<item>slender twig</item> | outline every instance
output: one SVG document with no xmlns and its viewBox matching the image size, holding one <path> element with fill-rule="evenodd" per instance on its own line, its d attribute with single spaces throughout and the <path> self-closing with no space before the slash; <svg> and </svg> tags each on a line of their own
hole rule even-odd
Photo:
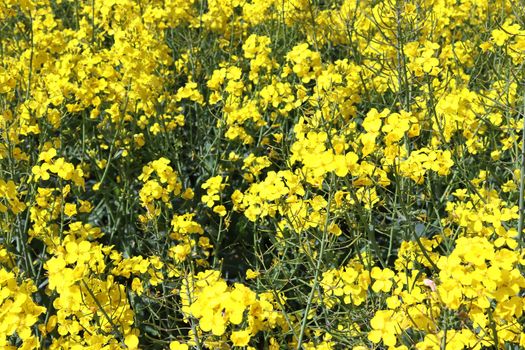
<svg viewBox="0 0 525 350">
<path fill-rule="evenodd" d="M 313 283 L 304 311 L 296 349 L 299 350 L 301 349 L 303 339 L 306 328 L 308 317 L 315 293 L 318 287 L 319 281 L 319 276 L 324 253 L 325 251 L 325 245 L 328 239 L 327 235 L 328 231 L 328 225 L 329 221 L 331 204 L 332 200 L 332 192 L 330 192 L 326 207 L 326 217 L 323 229 L 320 248 L 314 273 Z M 335 176 L 332 173 L 332 184 Z"/>
<path fill-rule="evenodd" d="M 519 215 L 518 228 L 519 240 L 520 246 L 523 246 L 523 226 L 525 217 L 524 208 L 525 204 L 524 203 L 525 176 L 525 84 L 524 82 L 523 100 L 522 102 L 523 106 L 521 114 L 523 119 L 522 136 L 521 158 L 520 171 L 520 180 L 519 203 Z"/>
</svg>

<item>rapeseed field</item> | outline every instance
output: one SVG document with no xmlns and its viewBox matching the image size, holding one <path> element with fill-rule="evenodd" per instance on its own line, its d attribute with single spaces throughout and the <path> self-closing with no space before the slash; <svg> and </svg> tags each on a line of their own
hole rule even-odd
<svg viewBox="0 0 525 350">
<path fill-rule="evenodd" d="M 239 349 L 262 350 L 295 349 L 379 349 L 398 350 L 525 349 L 525 203 L 525 1 L 515 0 L 0 0 L 0 349 Z"/>
</svg>

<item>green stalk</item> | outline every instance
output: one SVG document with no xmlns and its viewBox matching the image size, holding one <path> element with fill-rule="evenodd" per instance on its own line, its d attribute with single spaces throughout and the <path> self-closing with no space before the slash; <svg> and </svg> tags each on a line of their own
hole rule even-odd
<svg viewBox="0 0 525 350">
<path fill-rule="evenodd" d="M 522 106 L 522 115 L 523 119 L 522 136 L 521 156 L 520 173 L 520 179 L 519 202 L 519 212 L 518 231 L 519 243 L 522 248 L 523 246 L 523 227 L 525 216 L 524 210 L 525 210 L 524 198 L 525 182 L 525 89 L 524 87 Z M 525 87 L 525 82 L 523 86 Z"/>
<path fill-rule="evenodd" d="M 327 235 L 328 231 L 328 225 L 330 210 L 332 199 L 332 191 L 330 194 L 326 208 L 326 217 L 323 230 L 323 234 L 321 240 L 321 244 L 318 256 L 314 273 L 313 283 L 307 302 L 302 319 L 300 331 L 296 349 L 300 350 L 302 343 L 305 331 L 309 313 L 313 300 L 315 292 L 318 288 L 319 282 L 319 275 L 325 249 L 325 245 L 328 239 Z M 332 172 L 332 185 L 334 181 L 334 175 Z"/>
</svg>

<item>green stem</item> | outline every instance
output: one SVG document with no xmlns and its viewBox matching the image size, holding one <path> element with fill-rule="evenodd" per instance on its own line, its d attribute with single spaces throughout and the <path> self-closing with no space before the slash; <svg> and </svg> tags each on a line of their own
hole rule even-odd
<svg viewBox="0 0 525 350">
<path fill-rule="evenodd" d="M 313 283 L 307 302 L 302 319 L 300 331 L 296 349 L 300 350 L 302 343 L 305 331 L 309 313 L 313 300 L 314 294 L 317 289 L 319 284 L 319 280 L 318 280 L 324 253 L 325 249 L 325 245 L 327 241 L 328 225 L 330 211 L 332 199 L 332 191 L 330 194 L 326 208 L 326 218 L 325 220 L 319 253 L 317 260 L 314 274 Z M 332 184 L 333 182 L 334 176 L 332 172 Z"/>
<path fill-rule="evenodd" d="M 525 218 L 525 206 L 524 201 L 525 179 L 525 88 L 524 90 L 523 94 L 523 98 L 522 105 L 523 103 L 522 114 L 523 121 L 522 134 L 521 161 L 520 170 L 520 179 L 519 202 L 519 218 L 518 225 L 519 243 L 523 248 L 523 226 Z M 525 82 L 523 86 L 525 87 Z"/>
</svg>

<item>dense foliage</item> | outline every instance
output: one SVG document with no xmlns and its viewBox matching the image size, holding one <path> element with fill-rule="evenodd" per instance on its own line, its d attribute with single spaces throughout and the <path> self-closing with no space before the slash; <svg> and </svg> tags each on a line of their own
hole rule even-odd
<svg viewBox="0 0 525 350">
<path fill-rule="evenodd" d="M 233 347 L 252 349 L 516 349 L 525 347 L 525 256 L 523 232 L 525 76 L 525 2 L 505 0 L 1 0 L 0 15 L 0 349 L 229 349 Z"/>
</svg>

